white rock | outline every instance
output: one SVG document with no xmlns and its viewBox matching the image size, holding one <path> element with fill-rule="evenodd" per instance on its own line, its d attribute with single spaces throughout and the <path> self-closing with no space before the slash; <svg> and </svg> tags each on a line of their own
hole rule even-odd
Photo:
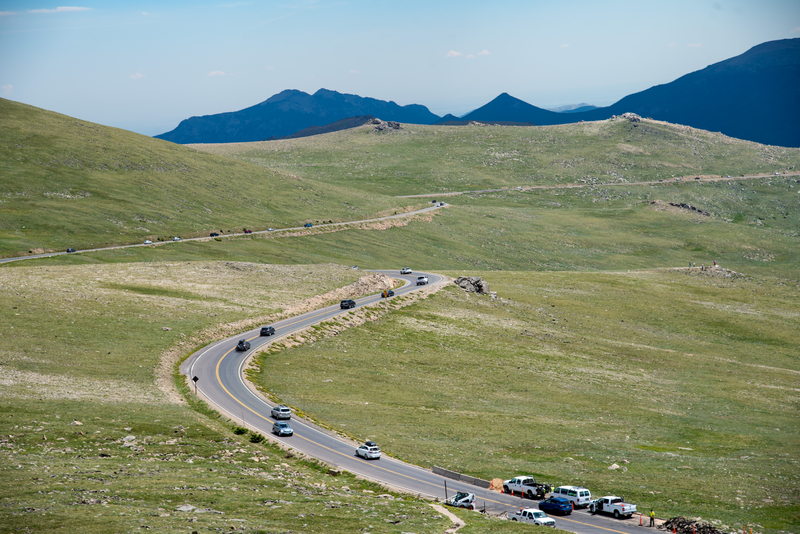
<svg viewBox="0 0 800 534">
<path fill-rule="evenodd" d="M 614 463 L 612 465 L 607 468 L 610 470 L 615 470 L 620 469 L 620 466 L 618 464 Z"/>
</svg>

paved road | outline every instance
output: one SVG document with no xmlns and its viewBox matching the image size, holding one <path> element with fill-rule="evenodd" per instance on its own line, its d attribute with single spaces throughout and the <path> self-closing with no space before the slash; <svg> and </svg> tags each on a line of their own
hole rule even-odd
<svg viewBox="0 0 800 534">
<path fill-rule="evenodd" d="M 315 225 L 311 230 L 318 228 L 343 226 L 383 221 L 386 220 L 407 217 L 441 209 L 439 205 L 434 205 L 419 210 L 387 216 L 369 219 L 335 223 L 328 223 Z M 142 243 L 77 250 L 74 254 L 119 249 L 139 247 L 164 246 L 194 241 L 207 241 L 214 238 L 204 236 L 201 237 L 181 239 L 180 241 L 155 242 L 147 245 Z M 219 237 L 234 237 L 250 235 L 265 234 L 279 235 L 283 232 L 303 230 L 309 230 L 308 228 L 300 226 L 273 230 L 254 231 L 248 234 L 242 233 L 235 233 L 227 234 Z M 65 251 L 6 258 L 0 258 L 0 263 L 50 257 L 69 254 Z"/>
<path fill-rule="evenodd" d="M 190 378 L 198 376 L 197 391 L 219 411 L 237 421 L 244 420 L 248 426 L 286 445 L 329 464 L 400 490 L 425 497 L 444 499 L 446 483 L 449 496 L 456 491 L 466 491 L 476 493 L 479 506 L 493 512 L 511 511 L 523 507 L 536 507 L 536 501 L 499 493 L 441 477 L 426 469 L 396 460 L 385 455 L 379 460 L 368 461 L 355 456 L 354 451 L 357 444 L 309 422 L 293 417 L 290 422 L 295 436 L 279 438 L 271 434 L 273 421 L 270 416 L 271 404 L 253 391 L 244 380 L 242 370 L 250 354 L 256 349 L 284 336 L 337 315 L 349 313 L 335 305 L 274 323 L 276 336 L 260 337 L 257 329 L 214 343 L 191 356 L 181 366 L 181 373 Z M 638 516 L 629 520 L 616 520 L 610 517 L 594 516 L 584 511 L 576 511 L 570 516 L 556 518 L 557 527 L 582 534 L 607 534 L 611 532 L 621 534 L 642 533 L 645 529 L 640 528 Z M 414 283 L 421 272 L 402 276 L 396 271 L 379 271 L 405 282 L 404 286 L 394 291 L 398 296 L 419 289 Z M 235 351 L 238 339 L 249 339 L 253 347 L 246 354 Z M 373 295 L 356 300 L 358 308 L 380 301 L 381 296 Z M 443 277 L 428 272 L 430 284 L 443 283 Z"/>
<path fill-rule="evenodd" d="M 771 173 L 735 176 L 726 177 L 720 176 L 691 175 L 654 181 L 620 182 L 614 183 L 580 184 L 576 183 L 533 186 L 524 186 L 479 190 L 458 191 L 438 193 L 430 193 L 398 196 L 398 198 L 427 198 L 457 196 L 464 194 L 516 191 L 582 188 L 591 187 L 631 187 L 639 185 L 666 185 L 678 183 L 733 181 L 792 176 L 799 176 L 800 172 L 792 172 L 779 175 Z"/>
</svg>

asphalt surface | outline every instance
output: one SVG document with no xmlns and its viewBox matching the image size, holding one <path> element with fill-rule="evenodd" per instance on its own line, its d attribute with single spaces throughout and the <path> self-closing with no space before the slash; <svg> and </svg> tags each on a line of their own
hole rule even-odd
<svg viewBox="0 0 800 534">
<path fill-rule="evenodd" d="M 302 226 L 270 230 L 254 231 L 247 233 L 232 233 L 219 236 L 224 238 L 263 234 L 279 235 L 284 232 L 303 230 L 312 230 L 316 228 L 334 227 L 375 222 L 392 219 L 407 217 L 436 210 L 442 208 L 437 204 L 422 209 L 404 213 L 370 219 L 333 223 L 318 224 L 310 228 Z M 73 254 L 128 248 L 176 245 L 184 242 L 201 241 L 208 241 L 215 238 L 208 236 L 182 239 L 178 241 L 170 241 L 154 242 L 150 244 L 139 243 L 77 250 L 73 253 L 64 252 L 55 252 L 6 258 L 0 258 L 0 263 Z"/>
<path fill-rule="evenodd" d="M 295 433 L 290 437 L 278 437 L 271 433 L 273 420 L 269 414 L 273 405 L 259 395 L 244 381 L 243 368 L 251 354 L 257 349 L 287 335 L 335 316 L 351 312 L 335 305 L 271 324 L 277 332 L 274 336 L 261 337 L 258 328 L 215 343 L 190 356 L 181 366 L 181 372 L 190 379 L 197 377 L 197 391 L 220 412 L 285 445 L 328 464 L 399 490 L 428 498 L 445 499 L 445 486 L 449 497 L 457 491 L 476 493 L 478 507 L 496 513 L 524 508 L 537 508 L 537 501 L 492 491 L 440 476 L 427 469 L 400 461 L 384 454 L 379 460 L 365 460 L 355 455 L 356 443 L 294 416 L 289 422 Z M 613 532 L 620 534 L 643 533 L 648 527 L 639 527 L 639 515 L 625 521 L 591 514 L 583 510 L 577 510 L 567 517 L 554 517 L 558 528 L 582 534 L 597 534 Z M 401 276 L 398 271 L 378 271 L 406 282 L 404 286 L 395 290 L 395 295 L 399 296 L 421 288 L 416 285 L 417 276 L 427 274 L 430 284 L 444 283 L 443 277 L 432 273 L 415 273 Z M 358 308 L 383 300 L 378 294 L 355 300 Z M 252 344 L 248 352 L 237 352 L 235 348 L 239 339 L 247 339 Z"/>
</svg>

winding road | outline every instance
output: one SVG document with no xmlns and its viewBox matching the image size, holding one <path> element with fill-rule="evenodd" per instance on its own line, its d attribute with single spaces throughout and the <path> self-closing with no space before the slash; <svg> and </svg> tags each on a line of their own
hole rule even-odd
<svg viewBox="0 0 800 534">
<path fill-rule="evenodd" d="M 449 495 L 456 491 L 475 492 L 479 507 L 495 513 L 537 506 L 535 501 L 493 491 L 442 477 L 429 470 L 384 455 L 381 459 L 368 461 L 356 456 L 354 452 L 358 444 L 293 415 L 290 423 L 295 433 L 290 437 L 277 437 L 270 432 L 274 421 L 269 415 L 273 405 L 256 392 L 254 387 L 246 382 L 242 371 L 250 356 L 255 350 L 287 335 L 341 314 L 348 314 L 351 310 L 341 310 L 338 304 L 271 324 L 276 330 L 275 336 L 261 337 L 256 329 L 217 342 L 202 349 L 183 362 L 180 371 L 190 380 L 197 376 L 197 392 L 219 411 L 236 421 L 244 421 L 247 426 L 291 448 L 336 467 L 399 490 L 424 497 L 444 499 L 445 495 L 445 483 Z M 639 526 L 639 516 L 626 520 L 620 520 L 576 510 L 571 516 L 555 517 L 558 528 L 582 534 L 628 534 L 644 532 L 648 528 Z M 425 287 L 415 285 L 417 276 L 427 275 L 432 285 L 446 282 L 442 276 L 432 273 L 417 273 L 402 275 L 397 271 L 377 271 L 405 282 L 403 286 L 395 290 L 396 297 Z M 378 294 L 356 299 L 357 307 L 367 306 L 383 299 Z M 251 342 L 251 351 L 237 352 L 235 348 L 239 339 L 246 339 Z"/>
</svg>

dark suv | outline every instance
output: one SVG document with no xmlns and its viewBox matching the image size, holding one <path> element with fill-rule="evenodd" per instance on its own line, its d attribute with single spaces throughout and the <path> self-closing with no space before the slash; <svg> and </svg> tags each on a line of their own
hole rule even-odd
<svg viewBox="0 0 800 534">
<path fill-rule="evenodd" d="M 350 299 L 346 299 L 341 301 L 340 305 L 341 309 L 347 309 L 356 307 L 356 303 L 354 300 Z"/>
<path fill-rule="evenodd" d="M 219 235 L 219 233 L 215 232 L 211 232 L 210 235 L 210 237 L 218 237 Z"/>
<path fill-rule="evenodd" d="M 275 333 L 275 328 L 270 326 L 265 326 L 261 328 L 260 332 L 260 336 L 267 336 L 274 335 Z"/>
<path fill-rule="evenodd" d="M 238 342 L 236 349 L 238 351 L 246 351 L 250 349 L 251 347 L 250 343 L 244 339 L 243 339 Z"/>
</svg>

